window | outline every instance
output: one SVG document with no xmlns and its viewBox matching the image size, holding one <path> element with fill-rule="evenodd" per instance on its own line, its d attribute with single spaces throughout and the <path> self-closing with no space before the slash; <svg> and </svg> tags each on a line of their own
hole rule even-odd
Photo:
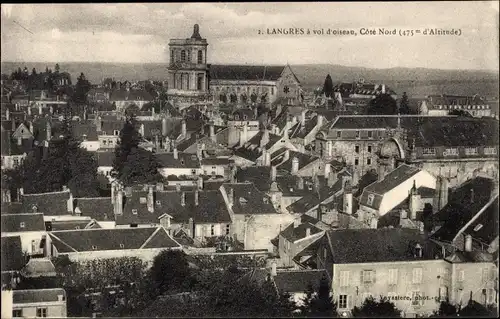
<svg viewBox="0 0 500 319">
<path fill-rule="evenodd" d="M 161 201 L 160 200 L 156 200 L 156 204 L 157 206 L 161 206 Z"/>
<path fill-rule="evenodd" d="M 339 295 L 338 306 L 340 309 L 344 309 L 348 308 L 348 296 L 346 295 Z"/>
<path fill-rule="evenodd" d="M 120 132 L 119 130 L 114 130 L 114 135 L 117 136 L 121 133 Z"/>
<path fill-rule="evenodd" d="M 460 270 L 458 274 L 458 280 L 459 282 L 463 282 L 464 280 L 464 270 Z"/>
<path fill-rule="evenodd" d="M 20 228 L 25 228 L 25 222 L 20 222 Z"/>
<path fill-rule="evenodd" d="M 475 232 L 479 231 L 483 226 L 482 224 L 479 224 L 475 226 L 474 229 Z"/>
<path fill-rule="evenodd" d="M 140 197 L 140 203 L 142 204 L 146 204 L 147 202 L 147 201 L 146 197 Z"/>
<path fill-rule="evenodd" d="M 368 134 L 368 138 L 370 138 L 370 140 L 373 136 L 373 132 L 372 131 L 368 131 L 367 134 Z"/>
<path fill-rule="evenodd" d="M 438 296 L 440 301 L 445 301 L 448 297 L 448 287 L 442 286 L 439 289 L 439 296 Z"/>
<path fill-rule="evenodd" d="M 367 200 L 367 205 L 371 206 L 373 203 L 374 198 L 374 194 L 369 194 Z"/>
<path fill-rule="evenodd" d="M 465 148 L 465 154 L 468 155 L 476 155 L 478 154 L 478 150 L 477 147 L 475 148 Z"/>
<path fill-rule="evenodd" d="M 361 273 L 361 282 L 366 284 L 369 283 L 373 283 L 375 280 L 375 274 L 373 270 L 363 270 Z"/>
<path fill-rule="evenodd" d="M 355 145 L 355 152 L 358 153 L 359 153 L 360 148 L 359 145 Z"/>
<path fill-rule="evenodd" d="M 367 158 L 367 165 L 371 165 L 371 158 Z"/>
<path fill-rule="evenodd" d="M 489 289 L 485 289 L 486 295 L 486 304 L 489 305 L 495 303 L 495 299 L 496 293 L 495 295 L 495 290 L 491 288 L 487 288 Z"/>
<path fill-rule="evenodd" d="M 171 50 L 170 55 L 170 63 L 172 64 L 174 61 L 174 52 L 175 51 Z"/>
<path fill-rule="evenodd" d="M 197 90 L 203 90 L 203 76 L 204 78 L 203 74 L 198 74 L 197 83 Z"/>
<path fill-rule="evenodd" d="M 120 248 L 124 248 L 124 244 L 121 243 L 120 246 Z"/>
<path fill-rule="evenodd" d="M 489 268 L 483 268 L 482 271 L 482 279 L 483 283 L 485 283 L 489 281 L 490 279 L 489 273 Z"/>
<path fill-rule="evenodd" d="M 75 229 L 78 230 L 80 229 L 80 226 L 75 226 Z"/>
<path fill-rule="evenodd" d="M 484 154 L 487 155 L 496 155 L 497 151 L 496 153 L 496 148 L 494 147 L 487 147 L 485 148 L 484 149 Z"/>
<path fill-rule="evenodd" d="M 345 287 L 349 286 L 349 271 L 341 271 L 340 274 L 340 287 Z"/>
<path fill-rule="evenodd" d="M 398 281 L 398 269 L 389 269 L 389 284 L 392 285 L 396 285 Z"/>
<path fill-rule="evenodd" d="M 415 284 L 420 284 L 422 280 L 422 268 L 414 268 L 412 272 L 412 283 Z"/>
<path fill-rule="evenodd" d="M 413 291 L 412 294 L 412 305 L 415 306 L 419 306 L 423 305 L 424 300 L 423 299 L 423 294 L 419 291 Z"/>
<path fill-rule="evenodd" d="M 435 148 L 423 148 L 423 155 L 435 155 L 436 151 L 435 153 Z"/>
<path fill-rule="evenodd" d="M 95 250 L 97 249 L 97 246 L 93 245 L 92 244 L 92 249 Z"/>
<path fill-rule="evenodd" d="M 226 227 L 226 235 L 229 235 L 230 233 L 230 224 L 227 224 Z"/>
<path fill-rule="evenodd" d="M 215 234 L 215 226 L 213 225 L 211 225 L 211 236 L 214 236 Z"/>
<path fill-rule="evenodd" d="M 137 209 L 132 209 L 132 213 L 135 215 L 137 215 L 138 212 Z"/>
<path fill-rule="evenodd" d="M 367 148 L 368 153 L 372 153 L 372 145 L 368 145 Z"/>
<path fill-rule="evenodd" d="M 23 313 L 22 309 L 14 309 L 12 314 L 13 318 L 23 317 Z"/>
<path fill-rule="evenodd" d="M 354 163 L 355 166 L 358 166 L 359 164 L 359 159 L 357 158 L 355 158 Z"/>
<path fill-rule="evenodd" d="M 359 139 L 360 137 L 360 131 L 356 131 L 356 138 Z"/>
<path fill-rule="evenodd" d="M 181 52 L 181 62 L 185 62 L 186 58 L 186 52 L 187 51 L 183 50 Z"/>
<path fill-rule="evenodd" d="M 447 148 L 449 149 L 445 149 L 444 153 L 443 151 L 443 156 L 456 156 L 460 155 L 458 153 L 458 149 L 456 148 Z"/>
<path fill-rule="evenodd" d="M 202 64 L 203 62 L 203 54 L 202 50 L 198 50 L 197 57 L 197 62 L 198 64 Z"/>
<path fill-rule="evenodd" d="M 342 136 L 341 132 L 342 133 L 341 131 L 337 131 L 336 134 L 337 138 L 341 138 L 341 134 Z"/>
<path fill-rule="evenodd" d="M 43 307 L 37 307 L 36 310 L 36 317 L 47 317 L 47 308 L 45 307 L 41 308 Z"/>
<path fill-rule="evenodd" d="M 271 90 L 271 95 L 274 95 L 274 87 L 272 87 Z"/>
</svg>

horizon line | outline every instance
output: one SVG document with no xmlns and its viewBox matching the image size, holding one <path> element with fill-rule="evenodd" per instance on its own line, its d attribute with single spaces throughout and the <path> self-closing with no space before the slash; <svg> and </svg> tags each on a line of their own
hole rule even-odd
<svg viewBox="0 0 500 319">
<path fill-rule="evenodd" d="M 277 66 L 284 65 L 296 66 L 321 65 L 336 66 L 354 68 L 359 68 L 375 70 L 407 69 L 420 69 L 427 70 L 450 71 L 466 71 L 485 72 L 499 74 L 499 69 L 474 69 L 468 68 L 464 69 L 458 68 L 449 68 L 449 69 L 421 67 L 409 67 L 405 66 L 387 67 L 371 67 L 363 66 L 347 65 L 323 62 L 313 63 L 291 63 L 289 62 L 280 64 L 278 63 L 209 63 L 206 64 L 219 65 L 254 65 L 259 66 L 263 65 L 268 66 Z M 163 64 L 167 65 L 170 63 L 162 62 L 128 62 L 96 61 L 63 61 L 65 62 L 57 61 L 1 61 L 1 63 L 42 63 L 67 64 L 82 63 L 93 64 L 91 63 L 100 64 L 145 64 L 143 65 L 152 64 Z"/>
</svg>

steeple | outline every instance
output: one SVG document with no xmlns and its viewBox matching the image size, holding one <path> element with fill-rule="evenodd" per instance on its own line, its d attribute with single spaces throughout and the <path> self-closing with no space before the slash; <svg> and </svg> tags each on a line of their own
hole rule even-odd
<svg viewBox="0 0 500 319">
<path fill-rule="evenodd" d="M 201 40 L 202 38 L 199 32 L 199 25 L 197 24 L 195 24 L 193 28 L 193 33 L 191 37 L 192 39 Z"/>
</svg>

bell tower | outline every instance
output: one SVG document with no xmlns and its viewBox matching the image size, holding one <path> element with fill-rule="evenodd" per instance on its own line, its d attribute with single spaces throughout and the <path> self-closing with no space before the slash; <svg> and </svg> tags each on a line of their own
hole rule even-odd
<svg viewBox="0 0 500 319">
<path fill-rule="evenodd" d="M 207 40 L 201 37 L 199 24 L 193 25 L 193 32 L 190 38 L 182 39 L 170 39 L 169 46 L 169 66 L 168 71 L 169 87 L 167 93 L 170 99 L 172 100 L 175 107 L 182 109 L 196 103 L 201 103 L 208 100 L 209 90 L 207 56 Z"/>
</svg>

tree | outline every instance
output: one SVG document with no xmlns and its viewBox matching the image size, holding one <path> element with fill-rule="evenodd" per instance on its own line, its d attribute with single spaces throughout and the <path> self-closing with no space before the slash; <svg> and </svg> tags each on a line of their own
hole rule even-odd
<svg viewBox="0 0 500 319">
<path fill-rule="evenodd" d="M 306 292 L 306 297 L 304 300 L 304 304 L 301 308 L 301 314 L 306 317 L 337 317 L 337 311 L 336 313 L 337 306 L 330 295 L 330 289 L 328 281 L 325 277 L 321 279 L 320 285 L 317 292 L 315 292 L 311 285 Z"/>
<path fill-rule="evenodd" d="M 394 317 L 398 318 L 401 317 L 401 311 L 395 307 L 394 303 L 393 303 L 386 297 L 381 297 L 380 301 L 375 300 L 372 296 L 364 300 L 364 302 L 361 307 L 354 307 L 352 312 L 353 317 Z"/>
<path fill-rule="evenodd" d="M 373 169 L 372 169 L 368 171 L 360 178 L 358 185 L 358 190 L 356 196 L 360 196 L 363 191 L 365 187 L 371 184 L 376 181 L 377 181 L 378 176 L 375 170 Z"/>
<path fill-rule="evenodd" d="M 462 110 L 456 109 L 449 111 L 449 115 L 452 115 L 466 117 L 473 117 L 469 112 Z"/>
<path fill-rule="evenodd" d="M 495 307 L 490 305 L 486 307 L 475 301 L 474 300 L 470 300 L 466 306 L 459 311 L 459 316 L 468 318 L 472 317 L 485 318 L 483 317 L 493 318 L 497 318 L 498 316 L 498 311 Z"/>
<path fill-rule="evenodd" d="M 380 94 L 370 101 L 367 113 L 371 115 L 392 115 L 397 114 L 397 101 L 392 98 L 390 94 Z"/>
<path fill-rule="evenodd" d="M 449 300 L 446 300 L 441 302 L 438 310 L 433 312 L 433 316 L 432 314 L 431 317 L 457 317 L 458 312 L 458 308 L 454 305 L 449 302 Z"/>
<path fill-rule="evenodd" d="M 330 98 L 333 94 L 333 82 L 331 77 L 330 74 L 328 74 L 325 79 L 323 87 L 323 91 L 326 97 Z"/>
<path fill-rule="evenodd" d="M 133 103 L 129 105 L 128 105 L 125 110 L 125 115 L 128 117 L 133 117 L 137 116 L 140 111 L 139 107 L 135 104 Z"/>
<path fill-rule="evenodd" d="M 55 72 L 58 73 L 59 73 L 60 69 L 60 67 L 58 63 L 56 63 L 55 68 Z"/>
<path fill-rule="evenodd" d="M 190 289 L 190 285 L 192 276 L 186 256 L 183 251 L 172 251 L 164 250 L 154 258 L 153 263 L 148 275 L 150 280 L 151 285 L 150 296 L 153 298 L 168 293 L 176 293 L 185 291 Z"/>
<path fill-rule="evenodd" d="M 409 114 L 411 113 L 409 105 L 409 100 L 406 92 L 403 92 L 403 95 L 400 104 L 399 113 L 402 114 Z"/>
<path fill-rule="evenodd" d="M 75 102 L 79 104 L 85 104 L 87 101 L 87 95 L 91 88 L 91 84 L 90 83 L 86 78 L 84 74 L 85 73 L 81 73 L 77 80 L 77 82 L 75 86 L 75 90 L 71 99 Z"/>
</svg>

